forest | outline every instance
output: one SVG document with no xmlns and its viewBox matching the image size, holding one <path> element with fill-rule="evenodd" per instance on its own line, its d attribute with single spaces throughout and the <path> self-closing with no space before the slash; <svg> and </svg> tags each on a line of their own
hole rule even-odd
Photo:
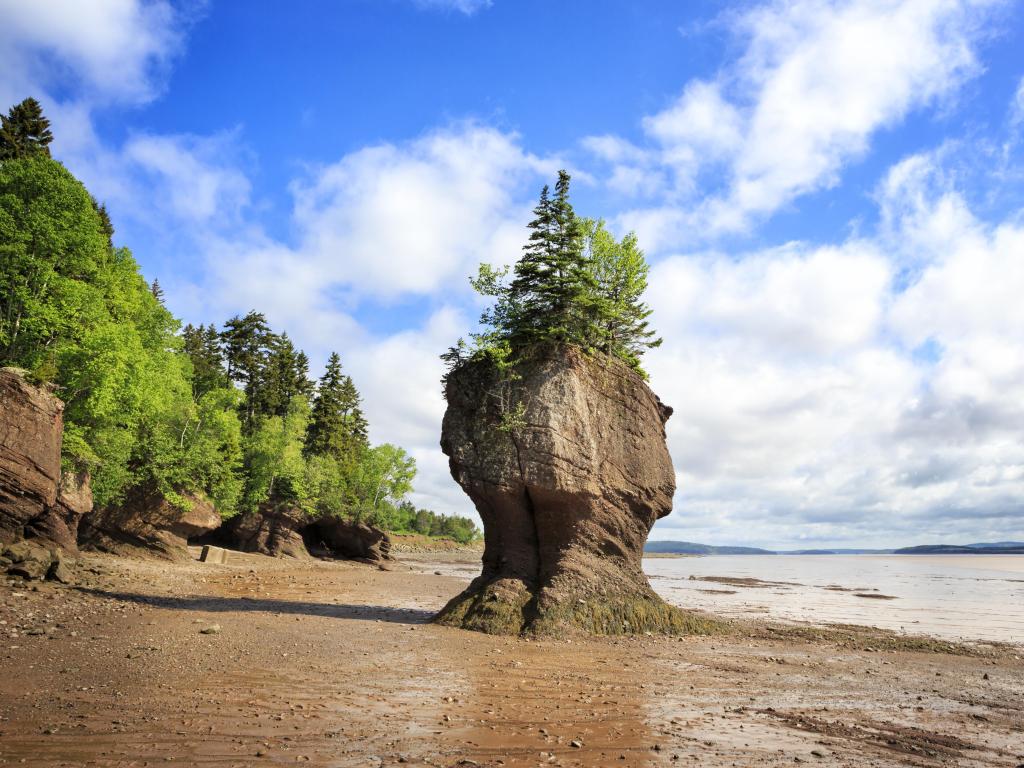
<svg viewBox="0 0 1024 768">
<path fill-rule="evenodd" d="M 38 102 L 30 98 L 11 108 L 0 124 L 0 365 L 24 369 L 33 381 L 50 385 L 66 405 L 62 461 L 69 470 L 90 472 L 96 505 L 113 505 L 136 493 L 157 493 L 174 504 L 187 506 L 189 493 L 207 496 L 225 519 L 270 503 L 289 503 L 313 515 L 328 514 L 374 524 L 392 532 L 444 536 L 466 543 L 480 536 L 472 520 L 416 508 L 408 499 L 416 472 L 415 461 L 400 446 L 370 443 L 360 395 L 337 353 L 331 354 L 318 381 L 310 379 L 310 360 L 284 333 L 273 330 L 262 313 L 254 310 L 221 324 L 184 325 L 167 308 L 158 281 L 147 282 L 129 248 L 114 244 L 115 231 L 108 212 L 62 164 L 49 155 L 53 134 Z"/>
</svg>

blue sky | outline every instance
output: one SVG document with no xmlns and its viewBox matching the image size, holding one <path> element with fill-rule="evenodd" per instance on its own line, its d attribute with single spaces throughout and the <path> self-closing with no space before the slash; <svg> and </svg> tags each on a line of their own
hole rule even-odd
<svg viewBox="0 0 1024 768">
<path fill-rule="evenodd" d="M 649 299 L 666 343 L 648 357 L 653 388 L 676 409 L 668 434 L 679 481 L 675 512 L 656 526 L 653 537 L 768 546 L 852 546 L 1024 538 L 1024 138 L 1024 7 L 1001 0 L 779 0 L 764 3 L 487 0 L 345 0 L 288 4 L 146 0 L 0 0 L 0 97 L 6 105 L 35 94 L 55 123 L 55 154 L 109 205 L 121 243 L 132 248 L 148 277 L 159 277 L 172 310 L 190 322 L 211 322 L 257 307 L 320 362 L 336 348 L 364 394 L 374 440 L 401 443 L 421 467 L 416 501 L 442 512 L 471 512 L 436 446 L 442 412 L 437 354 L 472 327 L 481 307 L 464 280 L 479 261 L 514 261 L 535 194 L 563 166 L 573 171 L 576 210 L 605 218 L 620 234 L 635 228 L 653 266 Z"/>
</svg>

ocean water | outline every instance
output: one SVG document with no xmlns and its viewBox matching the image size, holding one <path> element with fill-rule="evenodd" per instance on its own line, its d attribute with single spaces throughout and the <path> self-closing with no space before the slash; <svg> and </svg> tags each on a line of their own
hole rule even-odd
<svg viewBox="0 0 1024 768">
<path fill-rule="evenodd" d="M 759 556 L 714 556 L 644 559 L 644 567 L 655 590 L 673 604 L 732 617 L 762 617 L 773 620 L 820 625 L 832 623 L 867 625 L 914 634 L 925 634 L 952 640 L 994 640 L 1024 645 L 1024 555 L 767 555 Z"/>
</svg>

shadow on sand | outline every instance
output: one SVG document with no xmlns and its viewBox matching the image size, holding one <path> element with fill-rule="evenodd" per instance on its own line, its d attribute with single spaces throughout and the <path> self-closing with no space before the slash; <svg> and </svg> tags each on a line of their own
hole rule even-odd
<svg viewBox="0 0 1024 768">
<path fill-rule="evenodd" d="M 75 587 L 76 591 L 96 597 L 118 600 L 172 610 L 219 612 L 223 613 L 244 612 L 262 612 L 372 621 L 377 620 L 400 624 L 425 624 L 434 616 L 434 612 L 420 609 L 406 609 L 387 606 L 369 605 L 327 604 L 314 602 L 245 597 L 171 596 L 157 596 L 80 587 Z"/>
</svg>

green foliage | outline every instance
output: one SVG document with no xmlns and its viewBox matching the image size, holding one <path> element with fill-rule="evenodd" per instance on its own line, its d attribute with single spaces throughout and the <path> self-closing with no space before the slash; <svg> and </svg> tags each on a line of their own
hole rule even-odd
<svg viewBox="0 0 1024 768">
<path fill-rule="evenodd" d="M 314 398 L 307 356 L 283 333 L 272 332 L 263 315 L 255 311 L 229 320 L 220 332 L 213 324 L 183 328 L 164 305 L 164 293 L 158 282 L 146 283 L 129 249 L 112 246 L 114 229 L 107 212 L 61 164 L 49 158 L 50 131 L 38 103 L 30 98 L 3 117 L 0 135 L 0 364 L 27 369 L 34 381 L 52 383 L 65 403 L 62 459 L 67 469 L 89 469 L 96 505 L 114 503 L 136 488 L 186 506 L 186 494 L 205 494 L 225 517 L 271 502 L 290 502 L 307 511 L 366 520 L 389 528 L 411 525 L 405 501 L 415 474 L 415 462 L 400 448 L 386 444 L 370 448 L 358 391 L 333 354 Z M 465 523 L 421 510 L 439 535 L 464 535 Z"/>
<path fill-rule="evenodd" d="M 481 316 L 481 331 L 471 335 L 471 345 L 461 340 L 442 356 L 449 372 L 468 359 L 489 360 L 498 368 L 501 382 L 507 382 L 527 350 L 539 345 L 570 344 L 592 353 L 596 352 L 617 357 L 646 377 L 639 363 L 643 352 L 661 343 L 646 321 L 652 312 L 641 300 L 647 285 L 648 266 L 632 232 L 618 242 L 605 228 L 604 222 L 577 217 L 569 201 L 569 175 L 561 170 L 553 198 L 545 186 L 529 226 L 529 239 L 511 273 L 483 263 L 471 284 L 479 294 L 495 299 Z M 515 413 L 523 404 L 508 402 L 502 404 L 503 428 L 514 429 Z"/>
<path fill-rule="evenodd" d="M 246 484 L 242 503 L 243 511 L 255 511 L 262 503 L 283 501 L 293 503 L 311 513 L 315 508 L 315 498 L 310 492 L 303 452 L 304 438 L 309 420 L 309 407 L 306 399 L 297 397 L 292 400 L 285 415 L 261 416 L 244 442 Z"/>
<path fill-rule="evenodd" d="M 0 161 L 39 155 L 50 157 L 49 146 L 53 138 L 48 121 L 43 115 L 41 106 L 36 99 L 29 97 L 10 109 L 7 116 L 0 116 Z"/>
</svg>

